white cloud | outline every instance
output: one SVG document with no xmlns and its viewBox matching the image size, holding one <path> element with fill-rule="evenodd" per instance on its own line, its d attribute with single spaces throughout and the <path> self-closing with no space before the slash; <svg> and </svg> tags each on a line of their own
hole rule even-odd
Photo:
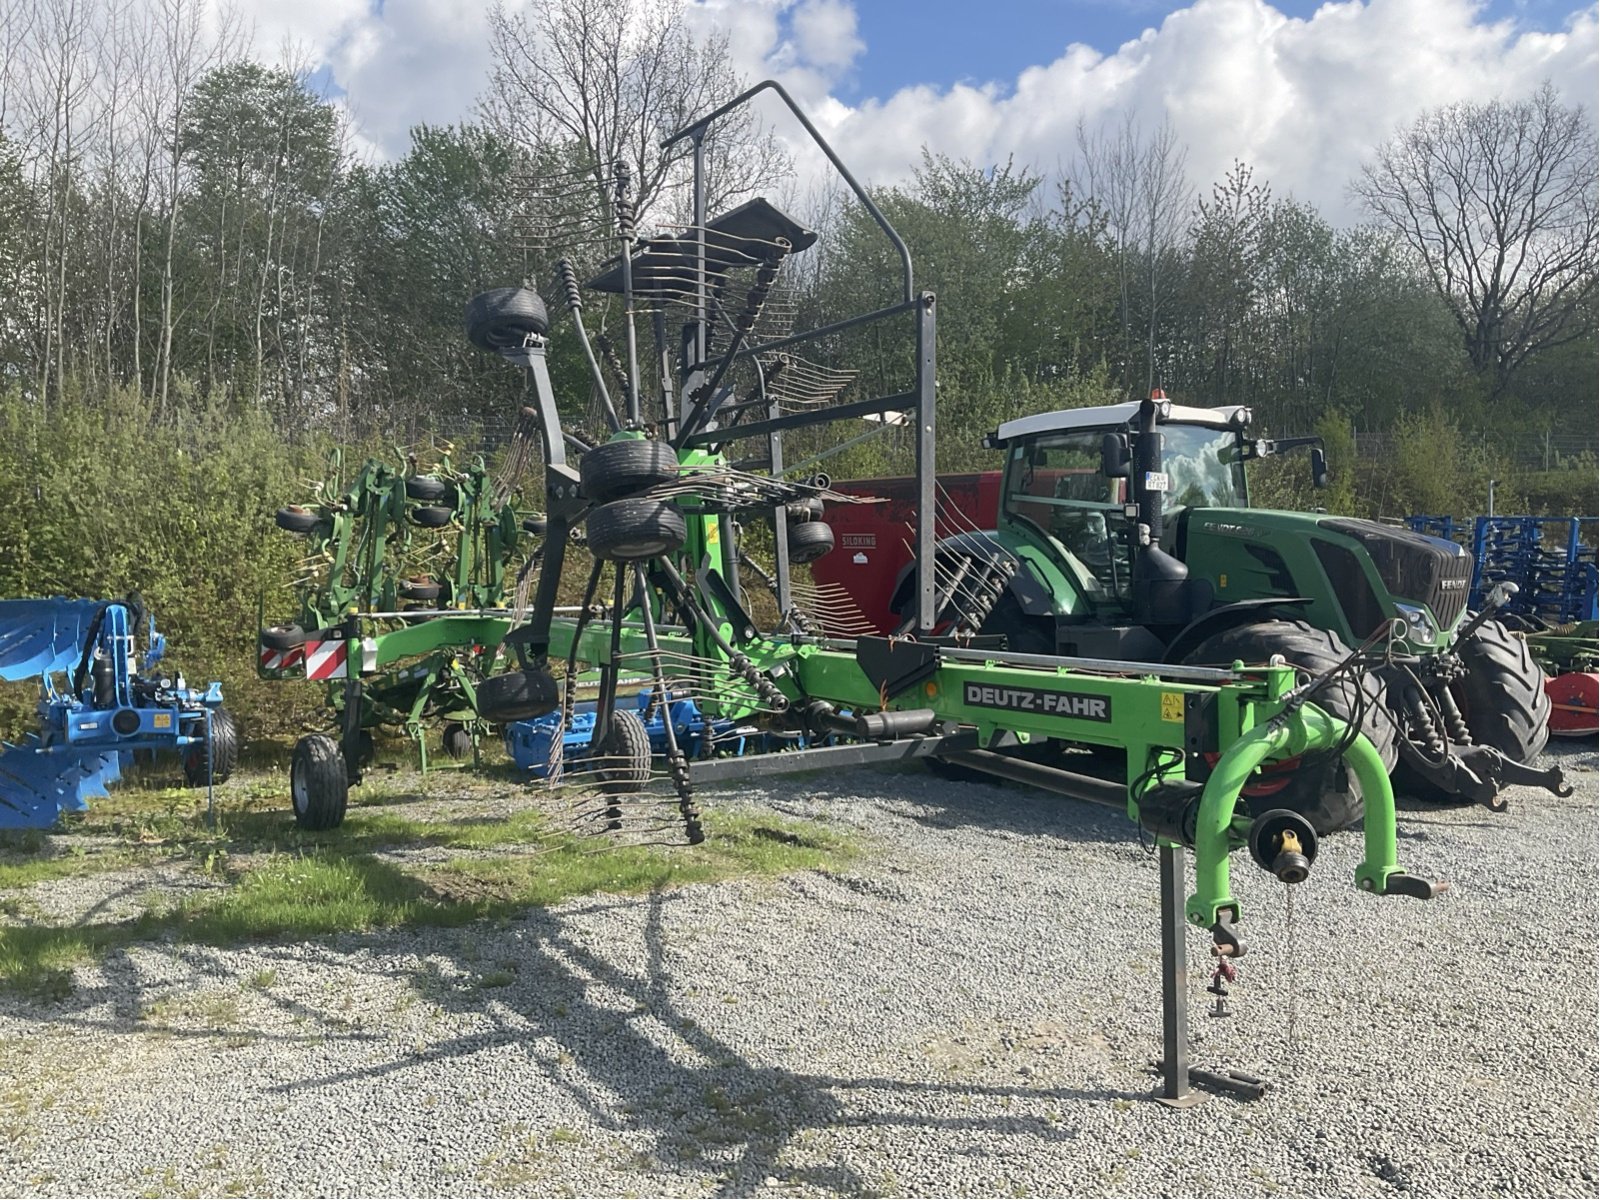
<svg viewBox="0 0 1600 1200">
<path fill-rule="evenodd" d="M 858 36 L 855 8 L 846 0 L 804 0 L 793 12 L 791 20 L 794 34 L 802 59 L 820 70 L 840 70 L 849 66 L 865 46 Z"/>
<path fill-rule="evenodd" d="M 849 72 L 871 93 L 870 58 L 864 63 L 853 0 L 691 0 L 688 17 L 701 28 L 726 33 L 735 63 L 749 78 L 776 77 L 793 93 L 857 174 L 883 184 L 908 179 L 922 146 L 984 163 L 1014 157 L 1048 173 L 1072 157 L 1076 122 L 1102 128 L 1132 113 L 1148 129 L 1169 118 L 1189 152 L 1189 171 L 1197 188 L 1206 187 L 1240 157 L 1280 194 L 1294 194 L 1337 220 L 1353 218 L 1344 188 L 1374 147 L 1425 108 L 1459 100 L 1525 96 L 1550 77 L 1569 101 L 1595 108 L 1600 31 L 1593 6 L 1576 11 L 1561 33 L 1519 32 L 1511 22 L 1486 20 L 1474 0 L 1348 0 L 1325 4 L 1307 19 L 1290 18 L 1262 0 L 1197 0 L 1108 54 L 1079 44 L 1011 79 L 982 85 L 921 86 L 847 105 L 833 91 Z M 319 51 L 348 96 L 364 137 L 390 154 L 403 152 L 410 124 L 456 120 L 470 113 L 490 67 L 483 0 L 387 0 L 380 12 L 361 0 L 254 0 L 263 51 L 285 30 Z M 802 165 L 818 162 L 800 146 L 800 133 L 768 107 L 781 134 L 793 132 Z"/>
</svg>

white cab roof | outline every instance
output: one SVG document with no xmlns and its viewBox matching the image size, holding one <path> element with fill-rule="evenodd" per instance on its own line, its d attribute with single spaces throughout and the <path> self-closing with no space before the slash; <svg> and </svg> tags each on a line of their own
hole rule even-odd
<svg viewBox="0 0 1600 1200">
<path fill-rule="evenodd" d="M 1024 417 L 1000 425 L 994 440 L 1002 443 L 1037 434 L 1099 428 L 1114 429 L 1136 420 L 1141 402 L 1131 401 L 1119 404 L 1063 410 Z M 1215 408 L 1192 407 L 1173 404 L 1165 423 L 1192 424 L 1216 428 L 1229 428 L 1235 413 L 1243 406 Z"/>
</svg>

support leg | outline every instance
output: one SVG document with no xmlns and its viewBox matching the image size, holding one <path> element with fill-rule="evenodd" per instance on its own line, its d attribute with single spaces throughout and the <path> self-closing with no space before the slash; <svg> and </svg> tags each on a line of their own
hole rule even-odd
<svg viewBox="0 0 1600 1200">
<path fill-rule="evenodd" d="M 1175 1108 L 1188 1108 L 1200 1103 L 1205 1097 L 1191 1088 L 1188 1055 L 1188 1033 L 1185 892 L 1184 849 L 1163 843 L 1159 850 L 1161 885 L 1162 939 L 1163 1034 L 1162 1083 L 1154 1097 L 1161 1104 Z"/>
</svg>

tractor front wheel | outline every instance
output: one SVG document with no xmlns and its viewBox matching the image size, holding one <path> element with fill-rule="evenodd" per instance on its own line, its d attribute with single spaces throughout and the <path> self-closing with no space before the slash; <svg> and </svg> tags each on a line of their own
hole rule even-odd
<svg viewBox="0 0 1600 1200">
<path fill-rule="evenodd" d="M 291 764 L 291 793 L 296 824 L 307 830 L 320 831 L 338 827 L 344 820 L 348 798 L 348 778 L 344 761 L 338 745 L 332 738 L 321 734 L 313 734 L 300 739 L 295 748 Z"/>
<path fill-rule="evenodd" d="M 1547 746 L 1552 703 L 1544 687 L 1545 675 L 1533 659 L 1524 640 L 1515 636 L 1503 621 L 1487 620 L 1455 646 L 1455 652 L 1468 672 L 1450 688 L 1476 744 L 1490 746 L 1517 763 L 1528 763 Z"/>
<path fill-rule="evenodd" d="M 1330 833 L 1358 823 L 1365 812 L 1362 794 L 1354 775 L 1326 751 L 1316 751 L 1299 758 L 1266 765 L 1241 794 L 1252 817 L 1285 807 L 1309 819 L 1319 835 Z M 1352 653 L 1338 637 L 1301 621 L 1272 620 L 1225 630 L 1203 641 L 1184 660 L 1185 664 L 1226 667 L 1239 660 L 1247 666 L 1268 664 L 1274 655 L 1281 655 L 1302 682 L 1325 673 Z M 1392 771 L 1397 757 L 1397 729 L 1387 707 L 1383 682 L 1369 671 L 1352 680 L 1345 676 L 1330 682 L 1309 697 L 1317 707 L 1347 723 L 1357 723 L 1379 754 L 1386 769 Z"/>
</svg>

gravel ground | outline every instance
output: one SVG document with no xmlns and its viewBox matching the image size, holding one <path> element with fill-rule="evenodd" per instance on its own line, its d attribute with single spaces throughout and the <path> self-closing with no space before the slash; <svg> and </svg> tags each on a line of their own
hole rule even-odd
<svg viewBox="0 0 1600 1200">
<path fill-rule="evenodd" d="M 1248 942 L 1229 1020 L 1206 1016 L 1207 938 L 1190 936 L 1195 1061 L 1268 1076 L 1274 1090 L 1254 1105 L 1219 1096 L 1181 1113 L 1148 1102 L 1160 1032 L 1157 867 L 1120 816 L 1008 787 L 945 784 L 921 773 L 865 771 L 792 779 L 705 801 L 767 807 L 859 828 L 872 850 L 849 872 L 579 902 L 498 924 L 224 950 L 174 944 L 135 947 L 77 972 L 77 992 L 57 1004 L 8 1000 L 0 1008 L 0 1192 L 35 1194 L 558 1194 L 1597 1195 L 1596 778 L 1592 748 L 1559 752 L 1579 790 L 1567 801 L 1519 789 L 1509 814 L 1405 805 L 1402 865 L 1456 885 L 1433 903 L 1365 897 L 1350 887 L 1360 839 L 1332 838 L 1286 914 L 1285 888 L 1247 866 L 1235 872 Z M 92 908 L 130 880 L 99 880 Z"/>
</svg>

